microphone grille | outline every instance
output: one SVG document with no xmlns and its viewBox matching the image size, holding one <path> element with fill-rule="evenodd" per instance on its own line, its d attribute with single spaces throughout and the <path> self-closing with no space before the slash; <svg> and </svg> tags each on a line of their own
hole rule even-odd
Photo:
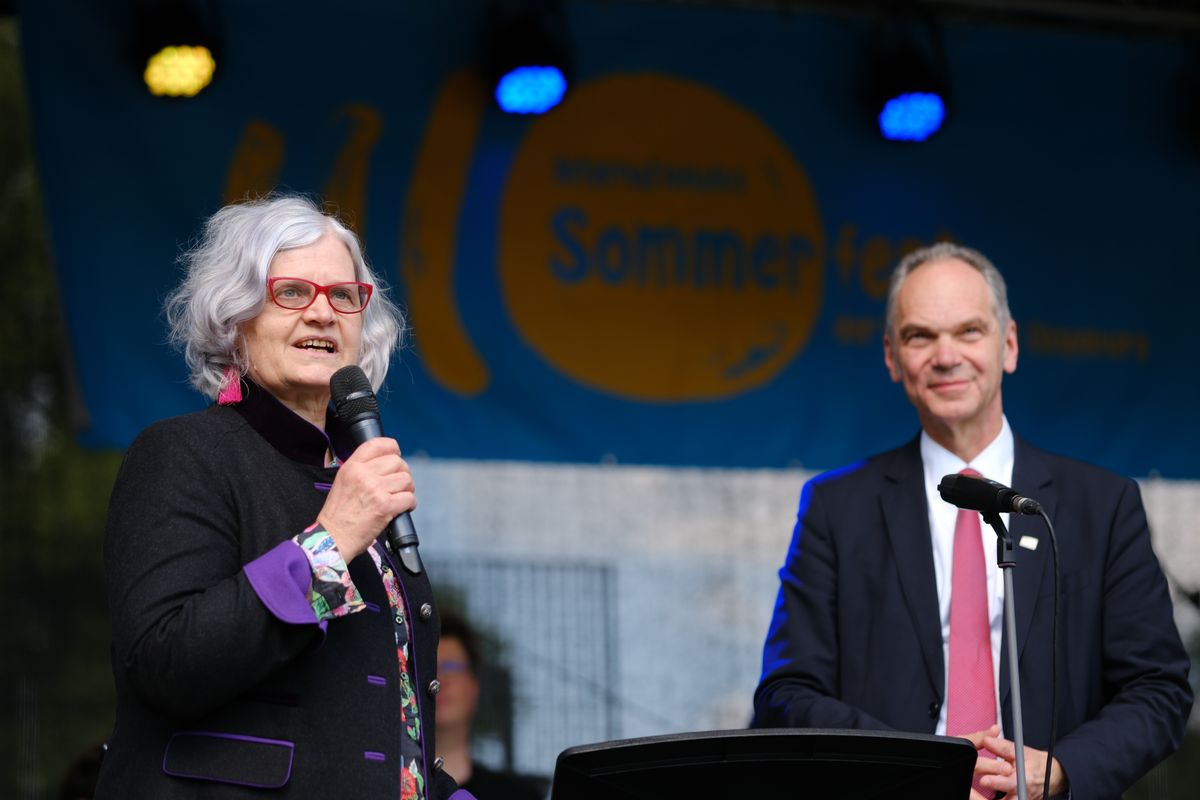
<svg viewBox="0 0 1200 800">
<path fill-rule="evenodd" d="M 937 488 L 940 495 L 944 501 L 953 503 L 952 497 L 953 497 L 955 486 L 958 481 L 959 476 L 956 474 L 948 474 L 942 478 Z"/>
<path fill-rule="evenodd" d="M 361 368 L 356 365 L 349 365 L 336 371 L 330 379 L 330 391 L 335 410 L 338 416 L 344 420 L 349 420 L 364 414 L 378 415 L 378 405 L 369 380 Z"/>
</svg>

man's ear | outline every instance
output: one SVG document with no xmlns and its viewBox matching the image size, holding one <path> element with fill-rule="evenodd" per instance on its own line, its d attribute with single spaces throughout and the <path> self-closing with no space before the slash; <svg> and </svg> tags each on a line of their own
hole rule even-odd
<svg viewBox="0 0 1200 800">
<path fill-rule="evenodd" d="M 1010 374 L 1014 373 L 1017 367 L 1018 357 L 1018 341 L 1017 330 L 1015 321 L 1010 320 L 1008 324 L 1004 339 L 1003 368 L 1006 374 Z"/>
<path fill-rule="evenodd" d="M 884 353 L 885 364 L 891 378 L 894 383 L 901 383 L 901 377 L 898 364 L 893 352 L 890 337 L 885 333 L 882 340 Z"/>
</svg>

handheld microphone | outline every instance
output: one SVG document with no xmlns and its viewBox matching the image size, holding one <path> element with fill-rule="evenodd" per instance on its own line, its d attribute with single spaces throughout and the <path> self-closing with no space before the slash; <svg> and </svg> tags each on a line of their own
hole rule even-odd
<svg viewBox="0 0 1200 800">
<path fill-rule="evenodd" d="M 331 378 L 330 387 L 335 413 L 347 427 L 356 447 L 371 439 L 383 436 L 383 432 L 377 402 L 369 380 L 358 365 L 349 365 L 336 371 Z M 419 540 L 410 513 L 406 511 L 394 518 L 384 530 L 388 545 L 409 572 L 416 575 L 424 571 L 418 551 Z"/>
<path fill-rule="evenodd" d="M 994 481 L 982 478 L 959 474 L 945 475 L 937 488 L 943 500 L 963 509 L 975 510 L 985 514 L 1012 513 L 1034 515 L 1042 513 L 1042 508 L 1038 502 L 1030 498 L 1022 496 L 1012 489 Z"/>
</svg>

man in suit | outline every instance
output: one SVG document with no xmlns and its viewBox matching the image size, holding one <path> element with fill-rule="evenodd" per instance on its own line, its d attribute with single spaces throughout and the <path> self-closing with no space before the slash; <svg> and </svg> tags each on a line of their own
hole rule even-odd
<svg viewBox="0 0 1200 800">
<path fill-rule="evenodd" d="M 1060 554 L 1056 743 L 1050 769 L 1050 795 L 1085 800 L 1116 797 L 1180 744 L 1193 697 L 1187 679 L 1189 663 L 1174 623 L 1167 586 L 1153 551 L 1137 484 L 1093 466 L 1042 452 L 1014 435 L 1002 410 L 1001 382 L 1017 368 L 1018 342 L 1001 275 L 981 253 L 945 243 L 914 252 L 896 266 L 889 291 L 883 354 L 892 380 L 902 385 L 921 422 L 921 434 L 907 445 L 812 479 L 803 489 L 793 541 L 781 572 L 781 589 L 764 648 L 763 675 L 755 696 L 756 726 L 885 729 L 964 736 L 979 749 L 972 798 L 1017 794 L 1006 644 L 1001 637 L 1004 591 L 994 555 L 996 538 L 975 512 L 962 512 L 941 500 L 936 487 L 944 475 L 970 469 L 1040 501 L 1056 528 Z M 1013 515 L 1008 521 L 1018 554 L 1013 574 L 1029 798 L 1042 798 L 1051 728 L 1051 626 L 1054 595 L 1051 545 L 1041 520 Z"/>
</svg>

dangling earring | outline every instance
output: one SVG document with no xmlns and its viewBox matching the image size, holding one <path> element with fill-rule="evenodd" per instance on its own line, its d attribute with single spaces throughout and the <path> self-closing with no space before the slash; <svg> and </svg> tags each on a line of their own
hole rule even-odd
<svg viewBox="0 0 1200 800">
<path fill-rule="evenodd" d="M 219 405 L 229 405 L 238 403 L 243 400 L 243 396 L 241 386 L 241 373 L 234 365 L 230 365 L 225 369 L 224 376 L 224 384 L 218 396 L 217 401 Z"/>
</svg>

